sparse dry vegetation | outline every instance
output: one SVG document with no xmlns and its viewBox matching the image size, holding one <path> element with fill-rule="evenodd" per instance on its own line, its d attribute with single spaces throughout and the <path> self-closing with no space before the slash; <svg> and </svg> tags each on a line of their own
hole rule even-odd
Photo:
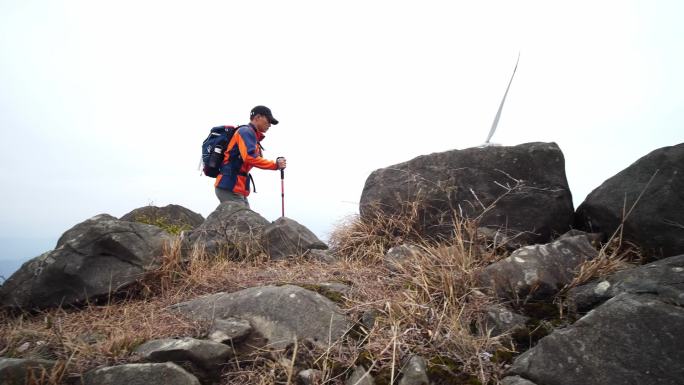
<svg viewBox="0 0 684 385">
<path fill-rule="evenodd" d="M 281 351 L 260 352 L 228 363 L 220 384 L 292 384 L 299 370 L 316 369 L 322 372 L 321 384 L 342 384 L 351 369 L 360 364 L 373 374 L 378 384 L 395 384 L 402 366 L 411 355 L 418 354 L 428 360 L 428 372 L 442 384 L 497 384 L 516 347 L 510 335 L 490 337 L 485 320 L 486 308 L 497 301 L 477 289 L 474 276 L 477 270 L 505 256 L 506 252 L 488 246 L 484 238 L 477 235 L 477 223 L 456 220 L 453 239 L 439 243 L 422 239 L 415 230 L 417 215 L 399 218 L 376 217 L 365 221 L 355 216 L 338 225 L 330 240 L 332 251 L 338 258 L 333 264 L 309 259 L 305 256 L 285 261 L 269 261 L 264 256 L 249 260 L 211 256 L 198 249 L 193 250 L 190 256 L 183 259 L 179 240 L 168 246 L 161 265 L 124 294 L 110 298 L 103 303 L 91 303 L 79 309 L 56 309 L 36 314 L 0 314 L 0 355 L 8 357 L 36 357 L 59 360 L 59 367 L 33 382 L 41 385 L 60 384 L 94 367 L 137 361 L 132 351 L 139 344 L 150 339 L 183 336 L 204 337 L 208 326 L 189 320 L 168 309 L 170 305 L 206 294 L 222 291 L 230 292 L 254 286 L 292 284 L 310 288 L 325 282 L 340 282 L 351 286 L 351 291 L 344 297 L 333 298 L 356 324 L 343 339 L 331 342 L 324 350 L 301 342 Z M 615 268 L 622 262 L 617 250 L 580 268 L 576 284 Z M 387 249 L 409 241 L 419 250 L 411 260 L 388 267 L 384 260 Z"/>
</svg>

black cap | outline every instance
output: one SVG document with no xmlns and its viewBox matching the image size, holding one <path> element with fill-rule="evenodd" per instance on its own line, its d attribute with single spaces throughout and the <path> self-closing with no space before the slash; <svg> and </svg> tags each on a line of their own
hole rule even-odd
<svg viewBox="0 0 684 385">
<path fill-rule="evenodd" d="M 268 107 L 260 105 L 255 107 L 251 110 L 250 117 L 250 119 L 257 115 L 261 115 L 267 117 L 269 121 L 272 125 L 276 125 L 279 123 L 277 119 L 274 118 L 271 111 Z"/>
</svg>

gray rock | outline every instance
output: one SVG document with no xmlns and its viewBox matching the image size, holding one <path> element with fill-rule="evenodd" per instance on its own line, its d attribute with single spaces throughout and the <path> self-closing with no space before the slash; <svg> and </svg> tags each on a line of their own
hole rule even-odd
<svg viewBox="0 0 684 385">
<path fill-rule="evenodd" d="M 322 282 L 317 285 L 320 292 L 330 299 L 334 299 L 334 297 L 340 298 L 349 296 L 351 290 L 351 286 L 340 282 Z"/>
<path fill-rule="evenodd" d="M 146 272 L 157 267 L 165 244 L 173 240 L 169 234 L 155 226 L 118 220 L 106 214 L 93 217 L 65 232 L 58 242 L 58 248 L 33 259 L 27 262 L 0 287 L 0 302 L 1 306 L 29 309 L 42 309 L 55 306 L 75 304 L 114 292 L 126 287 L 137 280 Z"/>
<path fill-rule="evenodd" d="M 314 260 L 330 264 L 336 262 L 337 258 L 331 254 L 329 250 L 309 249 L 306 255 L 310 260 Z"/>
<path fill-rule="evenodd" d="M 355 367 L 350 375 L 345 382 L 345 385 L 374 385 L 375 383 L 373 377 L 368 373 L 364 367 L 359 365 Z"/>
<path fill-rule="evenodd" d="M 185 229 L 193 229 L 201 225 L 205 221 L 203 216 L 179 205 L 170 204 L 163 207 L 152 206 L 152 205 L 135 209 L 121 217 L 120 220 L 145 223 L 150 224 L 162 223 Z"/>
<path fill-rule="evenodd" d="M 386 267 L 390 270 L 396 272 L 401 270 L 403 266 L 410 263 L 418 258 L 423 251 L 420 247 L 409 244 L 403 244 L 390 248 L 385 255 L 383 260 Z"/>
<path fill-rule="evenodd" d="M 523 298 L 529 295 L 538 299 L 547 298 L 555 294 L 565 285 L 571 282 L 576 273 L 576 269 L 585 261 L 593 259 L 598 255 L 598 251 L 593 247 L 586 235 L 580 235 L 571 237 L 566 237 L 545 245 L 526 246 L 513 252 L 510 256 L 483 269 L 477 276 L 479 284 L 484 287 L 491 288 L 500 298 L 513 299 Z"/>
<path fill-rule="evenodd" d="M 584 312 L 590 310 L 605 301 L 621 293 L 642 294 L 646 293 L 656 295 L 663 301 L 684 307 L 684 254 L 659 260 L 655 262 L 641 266 L 616 272 L 605 278 L 571 289 L 568 294 L 569 304 L 574 311 Z"/>
<path fill-rule="evenodd" d="M 260 241 L 264 230 L 270 223 L 259 214 L 238 203 L 232 202 L 223 202 L 216 208 L 200 226 L 193 230 L 183 232 L 182 239 L 184 255 L 188 255 L 194 248 L 199 248 L 211 255 L 225 255 L 232 258 L 242 257 L 246 258 L 255 256 L 264 251 Z"/>
<path fill-rule="evenodd" d="M 200 385 L 199 380 L 179 366 L 170 362 L 164 363 L 129 364 L 100 368 L 86 373 L 83 378 L 83 385 Z"/>
<path fill-rule="evenodd" d="M 227 319 L 214 319 L 208 336 L 211 341 L 227 344 L 236 344 L 246 339 L 253 330 L 248 321 L 231 317 Z"/>
<path fill-rule="evenodd" d="M 681 385 L 684 377 L 684 349 L 684 308 L 667 304 L 650 295 L 620 294 L 592 311 L 568 328 L 558 330 L 540 340 L 536 346 L 524 353 L 515 360 L 509 372 L 540 384 L 585 385 L 589 382 L 594 385 L 635 384 Z"/>
<path fill-rule="evenodd" d="M 92 227 L 99 222 L 110 221 L 114 221 L 118 219 L 108 214 L 99 214 L 88 219 L 74 226 L 62 234 L 58 240 L 57 244 L 55 248 L 56 249 L 64 245 L 67 241 L 76 239 L 82 234 L 87 232 Z"/>
<path fill-rule="evenodd" d="M 626 221 L 623 230 L 623 238 L 640 246 L 651 257 L 658 258 L 684 254 L 684 142 L 674 146 L 660 148 L 644 156 L 628 167 L 607 180 L 588 195 L 577 211 L 575 227 L 589 231 L 602 232 L 608 237 L 614 233 L 620 224 L 624 210 L 629 210 L 640 194 L 644 192 L 642 197 Z M 655 177 L 647 189 L 647 184 L 656 171 Z"/>
<path fill-rule="evenodd" d="M 538 385 L 530 381 L 519 376 L 508 376 L 510 377 L 505 377 L 501 382 L 502 385 Z"/>
<path fill-rule="evenodd" d="M 526 325 L 530 318 L 513 312 L 504 306 L 502 305 L 493 305 L 486 308 L 487 315 L 486 320 L 487 324 L 486 326 L 490 333 L 491 336 L 498 336 L 506 333 L 518 331 L 526 329 Z"/>
<path fill-rule="evenodd" d="M 301 255 L 312 249 L 317 250 L 324 250 L 328 249 L 327 245 L 318 239 L 309 229 L 292 219 L 281 217 L 264 228 L 262 240 L 264 246 L 271 259 L 278 260 Z"/>
<path fill-rule="evenodd" d="M 406 208 L 406 204 L 417 203 L 422 233 L 432 238 L 451 238 L 454 230 L 453 217 L 480 218 L 480 226 L 520 233 L 518 240 L 524 244 L 549 241 L 553 235 L 562 233 L 570 229 L 574 212 L 571 195 L 566 178 L 563 153 L 555 143 L 529 143 L 510 147 L 491 147 L 456 150 L 420 156 L 409 161 L 374 171 L 367 179 L 361 196 L 360 213 L 363 218 L 371 218 L 379 212 L 385 216 L 401 215 Z M 493 208 L 485 212 L 485 208 L 494 204 Z"/>
<path fill-rule="evenodd" d="M 319 346 L 327 346 L 329 337 L 334 341 L 344 335 L 351 325 L 339 307 L 334 303 L 320 294 L 292 285 L 268 286 L 248 288 L 234 293 L 219 293 L 199 298 L 175 305 L 174 308 L 195 319 L 208 320 L 219 318 L 237 317 L 249 321 L 255 331 L 266 339 L 269 346 L 278 349 L 285 347 L 296 339 L 301 340 L 309 339 Z"/>
<path fill-rule="evenodd" d="M 427 363 L 424 358 L 413 354 L 401 369 L 402 377 L 398 385 L 430 385 L 430 383 L 427 374 Z"/>
<path fill-rule="evenodd" d="M 165 362 L 170 361 L 178 364 L 191 363 L 192 367 L 200 370 L 202 378 L 207 375 L 212 371 L 217 372 L 234 355 L 233 351 L 230 347 L 220 343 L 211 341 L 199 340 L 187 337 L 180 339 L 161 339 L 148 341 L 135 349 L 135 353 L 139 355 L 144 361 L 151 362 Z"/>
<path fill-rule="evenodd" d="M 555 240 L 557 240 L 583 235 L 587 237 L 590 242 L 595 248 L 599 248 L 601 241 L 603 237 L 601 233 L 589 233 L 576 229 L 572 229 L 563 234 Z"/>
<path fill-rule="evenodd" d="M 521 232 L 511 231 L 503 228 L 499 228 L 477 227 L 477 233 L 485 242 L 487 246 L 493 249 L 504 248 L 511 251 L 527 245 L 528 237 L 521 237 Z"/>
<path fill-rule="evenodd" d="M 297 376 L 300 382 L 304 385 L 318 385 L 322 384 L 323 378 L 323 372 L 319 370 L 313 369 L 307 369 L 299 372 Z"/>
<path fill-rule="evenodd" d="M 360 320 L 362 325 L 370 331 L 374 326 L 378 314 L 377 310 L 373 309 L 371 309 L 363 312 Z"/>
<path fill-rule="evenodd" d="M 35 379 L 41 378 L 41 373 L 49 374 L 56 362 L 52 361 L 35 359 L 21 359 L 0 357 L 0 384 L 5 385 L 25 385 L 29 376 Z"/>
</svg>

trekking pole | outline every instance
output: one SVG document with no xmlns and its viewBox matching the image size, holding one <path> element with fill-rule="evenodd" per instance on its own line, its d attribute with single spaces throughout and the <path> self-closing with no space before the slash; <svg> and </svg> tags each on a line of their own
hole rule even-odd
<svg viewBox="0 0 684 385">
<path fill-rule="evenodd" d="M 282 211 L 282 217 L 284 217 L 284 169 L 280 169 L 281 181 L 281 193 Z"/>
</svg>

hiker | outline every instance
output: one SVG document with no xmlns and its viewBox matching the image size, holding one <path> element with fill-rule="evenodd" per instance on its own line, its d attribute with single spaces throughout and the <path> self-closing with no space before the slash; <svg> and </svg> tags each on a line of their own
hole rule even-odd
<svg viewBox="0 0 684 385">
<path fill-rule="evenodd" d="M 249 203 L 247 197 L 250 193 L 250 187 L 254 183 L 249 173 L 252 167 L 271 170 L 281 170 L 286 168 L 286 159 L 282 157 L 277 158 L 276 161 L 268 160 L 262 157 L 262 148 L 260 144 L 271 125 L 278 125 L 278 120 L 274 118 L 270 109 L 264 106 L 260 105 L 253 108 L 250 113 L 250 121 L 248 125 L 240 126 L 232 137 L 226 149 L 220 173 L 216 178 L 215 187 L 215 192 L 220 202 L 231 201 L 242 203 L 249 208 Z"/>
</svg>

